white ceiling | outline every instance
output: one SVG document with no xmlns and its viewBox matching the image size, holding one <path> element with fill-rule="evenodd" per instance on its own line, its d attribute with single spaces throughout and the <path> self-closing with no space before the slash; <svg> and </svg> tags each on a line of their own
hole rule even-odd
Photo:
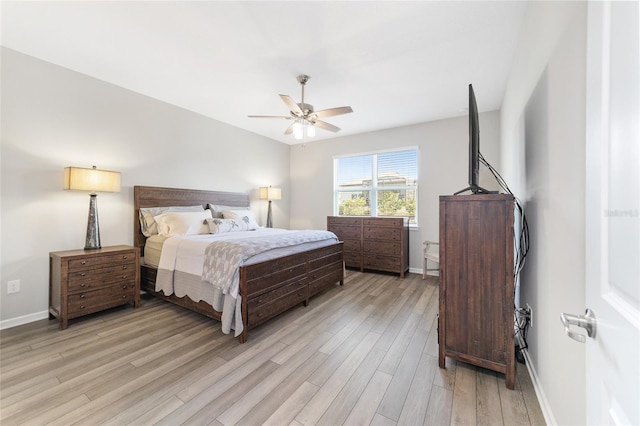
<svg viewBox="0 0 640 426">
<path fill-rule="evenodd" d="M 277 94 L 287 94 L 300 103 L 300 88 L 295 76 L 303 73 L 312 76 L 305 89 L 305 101 L 314 105 L 316 110 L 351 105 L 354 113 L 325 119 L 343 130 L 336 134 L 318 129 L 316 140 L 348 135 L 429 121 L 466 114 L 468 83 L 473 84 L 480 111 L 496 110 L 500 105 L 526 5 L 523 1 L 402 1 L 360 2 L 297 1 L 277 2 L 266 1 L 132 2 L 23 2 L 1 1 L 1 44 L 10 48 L 288 144 L 298 143 L 291 137 L 282 134 L 290 122 L 283 120 L 251 119 L 247 115 L 288 115 L 288 109 Z"/>
</svg>

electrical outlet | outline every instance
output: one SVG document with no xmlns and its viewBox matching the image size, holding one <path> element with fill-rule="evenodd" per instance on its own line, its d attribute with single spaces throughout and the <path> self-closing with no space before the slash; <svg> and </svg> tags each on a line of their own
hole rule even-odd
<svg viewBox="0 0 640 426">
<path fill-rule="evenodd" d="M 20 280 L 12 280 L 7 282 L 7 294 L 12 294 L 21 292 L 20 291 Z"/>
<path fill-rule="evenodd" d="M 533 310 L 531 306 L 527 303 L 526 305 L 527 311 L 529 318 L 530 327 L 533 328 Z"/>
</svg>

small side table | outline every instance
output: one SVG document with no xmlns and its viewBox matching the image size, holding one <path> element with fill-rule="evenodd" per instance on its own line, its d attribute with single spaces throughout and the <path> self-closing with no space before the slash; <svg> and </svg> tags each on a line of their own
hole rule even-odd
<svg viewBox="0 0 640 426">
<path fill-rule="evenodd" d="M 59 318 L 61 330 L 67 328 L 69 319 L 75 318 L 114 307 L 131 303 L 135 309 L 140 305 L 140 261 L 139 250 L 133 246 L 119 245 L 93 250 L 75 250 L 50 252 L 50 261 L 49 316 Z"/>
</svg>

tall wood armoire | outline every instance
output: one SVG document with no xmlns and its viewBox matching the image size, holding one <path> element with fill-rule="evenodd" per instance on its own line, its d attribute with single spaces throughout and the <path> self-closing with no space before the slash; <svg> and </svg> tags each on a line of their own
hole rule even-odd
<svg viewBox="0 0 640 426">
<path fill-rule="evenodd" d="M 513 390 L 515 375 L 514 323 L 514 199 L 512 195 L 494 194 L 440 196 L 440 278 L 438 339 L 439 345 L 439 366 L 444 369 L 446 356 L 505 374 L 506 387 Z"/>
</svg>

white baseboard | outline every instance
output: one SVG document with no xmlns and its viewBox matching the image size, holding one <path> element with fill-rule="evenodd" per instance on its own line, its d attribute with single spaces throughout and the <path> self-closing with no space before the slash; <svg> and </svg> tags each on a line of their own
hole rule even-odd
<svg viewBox="0 0 640 426">
<path fill-rule="evenodd" d="M 550 426 L 557 425 L 555 418 L 552 413 L 550 405 L 542 388 L 539 378 L 526 348 L 522 352 L 525 359 L 525 364 L 529 373 L 541 410 L 545 419 L 546 424 Z M 524 346 L 523 342 L 518 337 L 520 347 Z"/>
<path fill-rule="evenodd" d="M 48 318 L 49 314 L 48 310 L 43 311 L 27 315 L 0 321 L 0 330 L 6 329 L 21 325 Z"/>
<path fill-rule="evenodd" d="M 411 268 L 410 266 L 409 271 L 411 273 L 413 273 L 421 275 L 423 274 L 423 269 L 421 268 Z M 432 276 L 439 276 L 439 275 L 438 271 L 429 271 L 427 274 L 427 275 Z"/>
</svg>

